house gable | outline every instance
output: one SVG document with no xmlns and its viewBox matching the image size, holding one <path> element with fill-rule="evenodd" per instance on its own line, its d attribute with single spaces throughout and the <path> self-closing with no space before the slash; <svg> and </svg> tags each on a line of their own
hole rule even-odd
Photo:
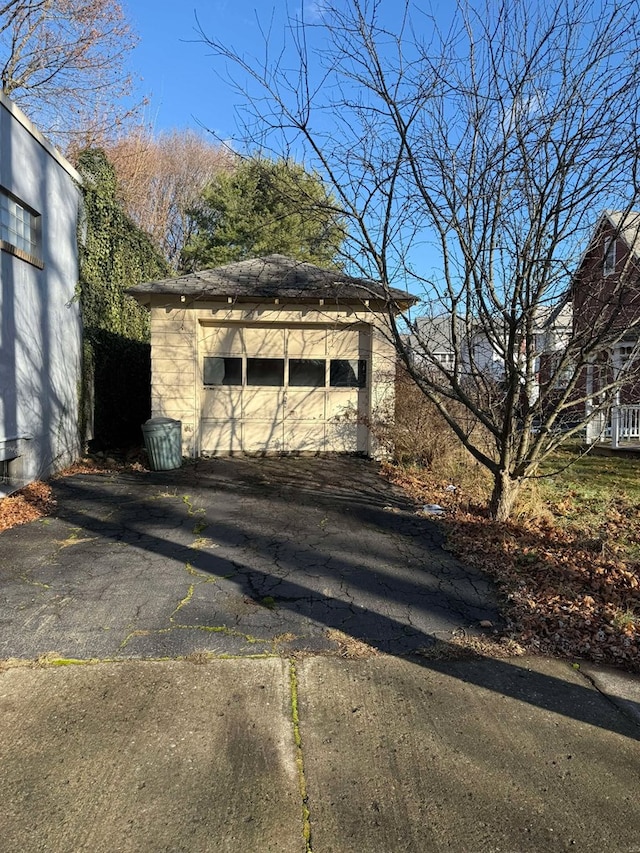
<svg viewBox="0 0 640 853">
<path fill-rule="evenodd" d="M 640 213 L 623 214 L 611 211 L 603 214 L 598 223 L 573 279 L 572 288 L 575 328 L 578 334 L 594 328 L 610 325 L 612 332 L 636 325 L 640 318 Z"/>
</svg>

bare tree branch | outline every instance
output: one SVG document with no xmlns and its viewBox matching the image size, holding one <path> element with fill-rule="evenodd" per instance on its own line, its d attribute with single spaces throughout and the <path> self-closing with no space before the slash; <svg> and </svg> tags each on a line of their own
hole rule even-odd
<svg viewBox="0 0 640 853">
<path fill-rule="evenodd" d="M 75 139 L 77 148 L 95 144 L 120 125 L 136 107 L 126 106 L 125 99 L 133 93 L 133 78 L 126 70 L 126 58 L 137 42 L 120 4 L 111 0 L 6 0 L 0 8 L 0 74 L 3 93 L 11 97 L 43 131 L 55 141 L 65 145 Z"/>
<path fill-rule="evenodd" d="M 404 2 L 400 8 L 386 0 L 352 0 L 347 4 L 327 1 L 320 24 L 291 20 L 289 41 L 274 61 L 255 62 L 202 32 L 213 52 L 250 85 L 236 85 L 247 119 L 240 133 L 245 144 L 269 144 L 274 152 L 300 150 L 331 186 L 350 228 L 350 267 L 390 285 L 422 288 L 428 313 L 448 317 L 453 362 L 444 366 L 416 318 L 389 310 L 389 333 L 412 377 L 474 457 L 491 471 L 495 485 L 491 508 L 496 517 L 507 517 L 519 486 L 561 442 L 560 424 L 572 417 L 568 436 L 578 435 L 586 421 L 607 412 L 619 391 L 637 375 L 638 358 L 630 358 L 624 370 L 602 367 L 597 401 L 587 393 L 585 376 L 623 340 L 638 339 L 640 275 L 630 256 L 628 269 L 605 286 L 597 277 L 579 284 L 590 322 L 576 322 L 547 360 L 543 319 L 576 296 L 574 276 L 600 214 L 609 208 L 620 212 L 619 233 L 623 236 L 638 202 L 639 90 L 640 7 L 637 0 L 558 0 L 532 4 L 526 1 L 459 0 L 443 33 L 432 18 Z M 412 268 L 419 247 L 428 243 L 438 254 L 438 268 L 433 274 Z M 474 419 L 491 440 L 491 449 L 468 428 L 467 417 Z M 545 359 L 551 373 L 541 381 L 540 366 Z M 411 331 L 412 348 L 407 348 L 405 330 Z"/>
<path fill-rule="evenodd" d="M 212 143 L 194 131 L 173 131 L 155 136 L 143 127 L 103 145 L 109 160 L 114 166 L 124 206 L 131 218 L 152 237 L 173 269 L 178 269 L 182 250 L 191 237 L 193 222 L 188 210 L 197 207 L 203 189 L 220 173 L 232 170 L 238 158 L 228 147 Z"/>
</svg>

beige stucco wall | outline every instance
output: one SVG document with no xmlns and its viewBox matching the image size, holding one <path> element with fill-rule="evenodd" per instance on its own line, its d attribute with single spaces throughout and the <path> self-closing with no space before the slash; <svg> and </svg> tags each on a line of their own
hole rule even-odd
<svg viewBox="0 0 640 853">
<path fill-rule="evenodd" d="M 356 324 L 366 324 L 370 331 L 370 350 L 367 356 L 369 371 L 366 394 L 358 394 L 360 420 L 368 421 L 379 407 L 393 408 L 396 357 L 394 348 L 385 330 L 384 317 L 361 306 L 348 307 L 280 305 L 269 302 L 237 305 L 199 301 L 195 303 L 181 302 L 179 297 L 153 295 L 151 302 L 152 417 L 165 416 L 178 419 L 182 422 L 183 454 L 194 458 L 201 454 L 200 415 L 203 403 L 203 390 L 201 369 L 204 336 L 215 326 L 233 323 L 241 326 L 259 324 L 290 327 L 317 324 L 328 328 L 345 329 Z M 380 450 L 365 424 L 360 423 L 358 439 L 359 450 L 375 457 L 380 455 Z M 255 355 L 276 355 L 264 352 Z"/>
</svg>

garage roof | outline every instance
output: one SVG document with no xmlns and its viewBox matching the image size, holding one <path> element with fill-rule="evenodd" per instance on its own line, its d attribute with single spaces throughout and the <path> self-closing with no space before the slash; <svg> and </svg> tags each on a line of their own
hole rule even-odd
<svg viewBox="0 0 640 853">
<path fill-rule="evenodd" d="M 180 277 L 143 283 L 133 287 L 127 291 L 143 303 L 146 295 L 159 294 L 215 299 L 221 298 L 248 299 L 263 298 L 301 301 L 323 299 L 329 301 L 350 302 L 370 299 L 387 303 L 391 301 L 409 305 L 419 300 L 407 292 L 392 288 L 385 289 L 381 284 L 370 280 L 352 277 L 339 272 L 320 268 L 312 264 L 293 260 L 277 253 L 269 256 L 232 263 L 218 268 L 191 273 Z"/>
</svg>

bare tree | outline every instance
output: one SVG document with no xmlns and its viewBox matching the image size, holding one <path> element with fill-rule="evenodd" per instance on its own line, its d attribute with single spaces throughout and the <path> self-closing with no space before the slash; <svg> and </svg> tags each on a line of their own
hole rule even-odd
<svg viewBox="0 0 640 853">
<path fill-rule="evenodd" d="M 178 269 L 183 248 L 192 235 L 194 224 L 189 212 L 198 206 L 202 191 L 217 175 L 231 171 L 234 167 L 237 159 L 229 148 L 221 144 L 215 144 L 192 130 L 173 131 L 155 136 L 147 129 L 139 129 L 104 146 L 109 159 L 114 165 L 125 208 L 134 221 L 152 236 L 173 268 Z"/>
<path fill-rule="evenodd" d="M 55 141 L 64 144 L 80 135 L 77 147 L 93 145 L 124 120 L 132 110 L 123 100 L 132 93 L 132 78 L 126 69 L 126 57 L 137 41 L 120 4 L 111 0 L 4 0 L 0 0 L 0 72 L 3 93 L 15 100 L 33 121 Z"/>
<path fill-rule="evenodd" d="M 563 439 L 577 435 L 587 419 L 605 410 L 631 369 L 610 375 L 585 416 L 586 376 L 589 367 L 636 326 L 640 313 L 619 325 L 616 308 L 629 284 L 628 276 L 606 294 L 607 308 L 591 324 L 572 327 L 548 363 L 549 375 L 540 383 L 544 318 L 571 301 L 572 276 L 599 213 L 607 207 L 621 211 L 620 232 L 638 196 L 640 29 L 638 0 L 460 1 L 443 31 L 419 3 L 400 6 L 382 0 L 326 1 L 319 21 L 291 20 L 283 52 L 256 61 L 203 33 L 242 96 L 246 116 L 241 135 L 279 152 L 301 151 L 329 183 L 350 226 L 350 267 L 385 283 L 423 291 L 426 313 L 448 317 L 451 357 L 444 363 L 425 330 L 430 324 L 389 312 L 389 330 L 412 377 L 474 457 L 492 473 L 494 485 L 490 508 L 494 518 L 507 519 L 520 486 Z M 421 245 L 438 254 L 437 272 L 416 269 L 410 265 Z M 415 345 L 409 350 L 401 334 L 408 326 Z M 571 414 L 573 427 L 561 434 L 560 425 Z"/>
</svg>

